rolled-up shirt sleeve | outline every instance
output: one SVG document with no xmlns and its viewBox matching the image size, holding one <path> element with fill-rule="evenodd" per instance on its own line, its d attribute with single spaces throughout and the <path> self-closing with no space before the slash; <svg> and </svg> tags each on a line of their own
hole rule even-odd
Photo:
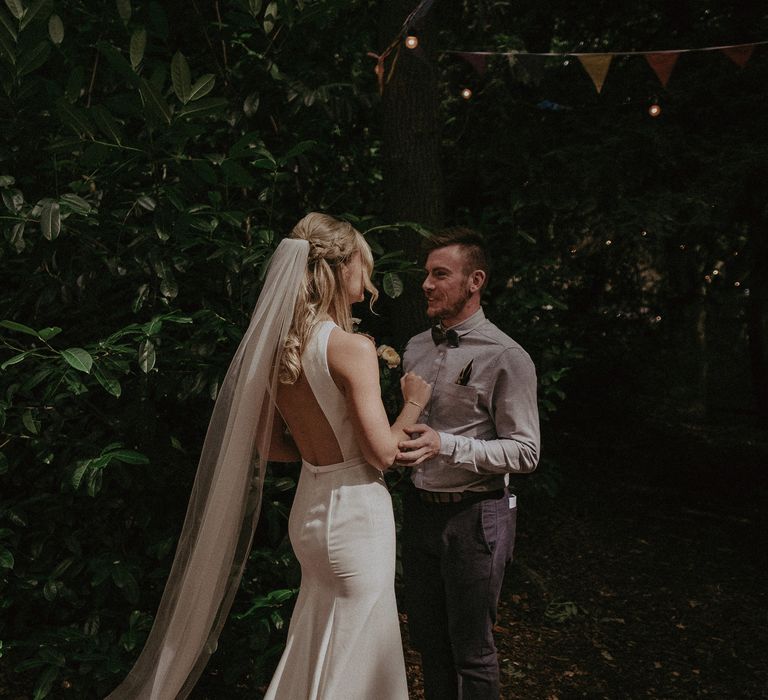
<svg viewBox="0 0 768 700">
<path fill-rule="evenodd" d="M 494 381 L 489 391 L 489 407 L 496 434 L 495 438 L 483 439 L 439 431 L 441 442 L 440 454 L 444 463 L 480 474 L 529 473 L 537 467 L 539 457 L 540 435 L 538 409 L 536 392 L 537 388 L 535 367 L 527 353 L 517 348 L 508 348 L 498 356 Z"/>
</svg>

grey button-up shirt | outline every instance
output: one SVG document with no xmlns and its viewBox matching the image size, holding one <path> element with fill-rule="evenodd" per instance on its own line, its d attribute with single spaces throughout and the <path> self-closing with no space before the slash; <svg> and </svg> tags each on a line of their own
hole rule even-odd
<svg viewBox="0 0 768 700">
<path fill-rule="evenodd" d="M 453 328 L 460 337 L 459 347 L 453 348 L 444 343 L 436 346 L 429 331 L 414 336 L 405 347 L 403 369 L 417 373 L 433 386 L 431 398 L 419 419 L 440 433 L 441 445 L 439 454 L 412 469 L 412 479 L 416 487 L 432 491 L 482 491 L 503 488 L 508 482 L 510 472 L 525 473 L 533 471 L 537 465 L 540 440 L 535 367 L 525 350 L 488 320 L 481 309 Z"/>
</svg>

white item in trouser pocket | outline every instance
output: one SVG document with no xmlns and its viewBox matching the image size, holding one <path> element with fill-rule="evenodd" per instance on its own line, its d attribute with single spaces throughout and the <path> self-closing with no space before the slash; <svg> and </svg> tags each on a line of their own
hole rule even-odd
<svg viewBox="0 0 768 700">
<path fill-rule="evenodd" d="M 509 509 L 515 509 L 516 507 L 516 494 L 515 496 L 514 494 L 509 496 Z"/>
</svg>

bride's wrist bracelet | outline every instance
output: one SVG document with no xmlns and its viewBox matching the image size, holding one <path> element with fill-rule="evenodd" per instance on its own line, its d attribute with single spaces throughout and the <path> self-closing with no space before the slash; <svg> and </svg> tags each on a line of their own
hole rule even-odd
<svg viewBox="0 0 768 700">
<path fill-rule="evenodd" d="M 411 404 L 419 408 L 419 409 L 423 409 L 423 406 L 420 404 L 412 400 L 409 399 L 405 402 Z"/>
</svg>

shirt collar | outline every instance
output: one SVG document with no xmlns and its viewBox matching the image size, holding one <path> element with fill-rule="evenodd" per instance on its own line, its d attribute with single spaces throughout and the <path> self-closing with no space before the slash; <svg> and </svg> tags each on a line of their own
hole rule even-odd
<svg viewBox="0 0 768 700">
<path fill-rule="evenodd" d="M 458 324 L 450 328 L 460 336 L 465 335 L 479 326 L 486 321 L 486 319 L 483 308 L 481 307 L 472 315 Z"/>
</svg>

